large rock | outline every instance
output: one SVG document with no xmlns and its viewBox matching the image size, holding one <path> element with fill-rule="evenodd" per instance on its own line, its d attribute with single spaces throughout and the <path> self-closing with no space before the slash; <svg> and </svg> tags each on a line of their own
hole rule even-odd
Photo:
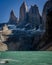
<svg viewBox="0 0 52 65">
<path fill-rule="evenodd" d="M 28 10 L 27 6 L 25 2 L 23 2 L 20 8 L 20 13 L 19 20 L 22 21 L 25 19 L 26 14 Z"/>
<path fill-rule="evenodd" d="M 37 30 L 42 23 L 42 17 L 40 15 L 37 5 L 31 6 L 30 10 L 28 11 L 24 2 L 23 3 L 20 9 L 20 16 L 19 20 L 21 21 L 19 25 L 17 26 L 22 28 L 23 26 L 24 28 L 29 30 L 30 29 L 34 29 L 36 26 Z"/>
<path fill-rule="evenodd" d="M 34 5 L 33 7 L 32 5 L 29 11 L 29 22 L 31 22 L 32 26 L 37 27 L 41 24 L 42 20 L 41 22 L 41 18 L 38 7 L 36 6 L 38 5 Z"/>
<path fill-rule="evenodd" d="M 52 0 L 48 0 L 45 4 L 43 10 L 42 17 L 43 23 L 42 23 L 45 30 L 46 26 L 46 18 L 48 9 L 52 9 Z"/>
<path fill-rule="evenodd" d="M 10 16 L 8 23 L 9 24 L 11 24 L 16 25 L 18 22 L 17 18 L 14 13 L 12 9 L 11 11 Z"/>
<path fill-rule="evenodd" d="M 37 49 L 44 50 L 52 50 L 52 0 L 48 0 L 50 1 L 47 1 L 44 7 L 43 16 L 44 28 L 45 26 L 44 30 L 45 28 L 45 32 L 40 41 L 38 47 L 37 45 Z"/>
<path fill-rule="evenodd" d="M 45 33 L 46 37 L 47 35 L 47 38 L 51 40 L 52 38 L 52 21 L 51 23 L 52 19 L 52 0 L 48 0 L 45 4 L 44 6 L 43 13 L 43 19 L 45 30 L 46 35 Z"/>
<path fill-rule="evenodd" d="M 7 45 L 1 42 L 0 43 L 0 51 L 7 51 L 8 49 Z"/>
<path fill-rule="evenodd" d="M 5 24 L 3 27 L 2 34 L 4 35 L 8 35 L 12 34 L 12 31 L 7 28 L 9 27 Z"/>
<path fill-rule="evenodd" d="M 12 33 L 12 31 L 7 28 L 9 27 L 5 24 L 3 27 L 3 28 L 0 32 L 0 41 L 4 42 L 4 40 L 5 42 L 8 38 Z"/>
</svg>

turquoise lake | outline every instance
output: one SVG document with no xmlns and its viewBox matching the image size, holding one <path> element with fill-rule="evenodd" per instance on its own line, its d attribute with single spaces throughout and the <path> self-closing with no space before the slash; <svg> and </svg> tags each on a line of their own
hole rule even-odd
<svg viewBox="0 0 52 65">
<path fill-rule="evenodd" d="M 2 59 L 7 60 L 8 58 L 8 63 L 1 63 L 0 64 L 1 65 L 52 65 L 52 52 L 48 51 L 40 51 L 42 52 L 38 51 L 19 51 L 15 52 L 17 51 L 13 52 L 15 51 L 11 52 L 13 51 L 9 52 L 8 51 L 6 52 L 0 52 L 0 62 L 1 62 Z"/>
</svg>

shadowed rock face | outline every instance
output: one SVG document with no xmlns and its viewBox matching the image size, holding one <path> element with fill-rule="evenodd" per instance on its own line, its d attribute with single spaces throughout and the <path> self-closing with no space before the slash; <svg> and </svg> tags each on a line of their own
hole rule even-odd
<svg viewBox="0 0 52 65">
<path fill-rule="evenodd" d="M 41 40 L 39 46 L 38 44 L 38 48 L 40 48 L 40 50 L 52 50 L 52 11 L 51 11 L 47 13 L 46 20 L 46 31 Z"/>
<path fill-rule="evenodd" d="M 48 39 L 52 40 L 52 9 L 49 9 L 47 13 L 47 17 L 46 26 L 46 33 L 48 37 Z"/>
<path fill-rule="evenodd" d="M 43 13 L 43 18 L 45 25 L 45 34 L 43 35 L 41 40 L 40 41 L 39 46 L 38 44 L 37 49 L 44 50 L 52 50 L 52 1 L 50 0 L 48 1 L 47 1 L 44 7 L 44 12 L 43 10 L 44 15 Z"/>
<path fill-rule="evenodd" d="M 10 17 L 8 23 L 9 24 L 17 24 L 18 22 L 17 18 L 14 14 L 13 10 L 11 10 Z"/>
<path fill-rule="evenodd" d="M 43 11 L 43 15 L 42 19 L 43 18 L 44 25 L 46 32 L 45 30 L 47 37 L 51 39 L 52 37 L 52 0 L 48 0 L 45 5 Z"/>
<path fill-rule="evenodd" d="M 48 0 L 45 4 L 43 10 L 42 17 L 44 29 L 46 28 L 46 19 L 47 11 L 48 9 L 52 9 L 52 0 Z"/>
</svg>

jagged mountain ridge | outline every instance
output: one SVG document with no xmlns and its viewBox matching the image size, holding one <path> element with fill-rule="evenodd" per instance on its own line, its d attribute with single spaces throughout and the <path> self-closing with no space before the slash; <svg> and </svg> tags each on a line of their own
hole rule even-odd
<svg viewBox="0 0 52 65">
<path fill-rule="evenodd" d="M 48 48 L 50 47 L 50 45 L 52 45 L 52 42 L 49 42 L 50 41 L 47 35 L 45 33 L 47 33 L 48 30 L 46 31 L 46 29 L 42 29 L 42 25 L 43 25 L 44 21 L 42 21 L 42 17 L 40 16 L 39 10 L 38 8 L 37 5 L 32 6 L 31 7 L 28 12 L 26 7 L 26 4 L 23 2 L 20 9 L 20 18 L 19 18 L 20 20 L 18 22 L 16 26 L 18 27 L 16 29 L 12 30 L 12 32 L 13 34 L 12 35 L 9 35 L 9 38 L 6 41 L 4 41 L 5 44 L 7 44 L 8 47 L 8 50 L 18 51 L 17 50 L 21 51 L 21 50 L 26 51 L 26 50 L 29 51 L 29 50 L 46 50 L 47 49 L 49 50 Z M 47 17 L 46 17 L 46 22 L 45 23 L 46 23 L 46 26 L 48 25 L 49 22 L 50 22 L 49 16 L 51 16 L 49 15 L 49 16 L 45 14 L 46 16 L 48 16 L 48 20 Z M 50 28 L 50 26 L 49 27 L 46 27 L 48 29 Z M 16 17 L 13 15 L 16 20 Z M 13 17 L 9 17 L 12 18 L 12 20 L 13 20 Z M 49 33 L 48 35 L 51 34 Z M 12 25 L 14 25 L 14 23 Z M 47 5 L 45 6 L 46 7 Z M 44 19 L 44 16 L 43 19 Z M 23 5 L 25 5 L 23 6 Z M 46 8 L 45 9 L 46 10 Z M 21 16 L 23 16 L 21 17 Z M 50 6 L 49 6 L 50 7 Z M 51 7 L 52 8 L 52 7 Z M 24 9 L 23 9 L 24 8 Z M 49 9 L 50 10 L 50 9 Z M 24 12 L 24 13 L 23 12 Z M 47 13 L 47 12 L 46 12 Z M 49 12 L 48 12 L 49 13 Z M 51 18 L 51 17 L 50 17 Z M 13 22 L 13 21 L 12 21 Z M 14 21 L 15 22 L 15 21 Z M 52 29 L 51 30 L 52 30 Z M 46 36 L 47 36 L 47 37 Z M 48 38 L 48 39 L 47 39 Z"/>
<path fill-rule="evenodd" d="M 37 5 L 31 6 L 31 7 L 28 11 L 28 8 L 26 4 L 25 3 L 24 1 L 20 8 L 20 11 L 19 24 L 16 26 L 20 28 L 24 28 L 24 27 L 28 29 L 28 28 L 31 29 L 35 28 L 36 26 L 38 28 L 42 22 L 42 17 L 40 15 L 39 10 Z M 26 8 L 25 9 L 25 7 L 26 7 Z"/>
<path fill-rule="evenodd" d="M 37 48 L 33 48 L 33 44 L 34 46 L 33 41 L 35 37 L 37 39 L 37 42 L 35 39 L 35 46 L 37 44 L 40 38 L 43 33 L 43 32 L 40 27 L 42 20 L 41 16 L 40 15 L 39 10 L 37 5 L 31 6 L 31 7 L 28 12 L 28 8 L 25 2 L 23 2 L 20 8 L 20 15 L 19 20 L 17 26 L 17 30 L 13 30 L 12 33 L 13 31 L 13 35 L 11 36 L 9 36 L 8 41 L 7 39 L 5 43 L 8 45 L 9 50 L 34 50 Z M 12 15 L 14 16 L 13 13 L 12 11 Z M 13 21 L 13 17 L 9 17 L 12 18 Z M 14 18 L 15 18 L 16 17 L 14 17 Z M 9 22 L 10 22 L 10 21 L 9 20 Z M 14 43 L 15 43 L 15 44 L 14 45 Z M 14 47 L 11 47 L 12 46 Z"/>
</svg>

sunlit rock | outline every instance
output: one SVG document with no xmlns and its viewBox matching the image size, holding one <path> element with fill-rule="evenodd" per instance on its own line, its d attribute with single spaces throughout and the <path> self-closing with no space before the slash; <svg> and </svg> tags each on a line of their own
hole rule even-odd
<svg viewBox="0 0 52 65">
<path fill-rule="evenodd" d="M 13 32 L 10 30 L 9 30 L 7 25 L 4 25 L 3 27 L 2 34 L 5 35 L 9 35 Z"/>
<path fill-rule="evenodd" d="M 0 43 L 0 51 L 7 51 L 8 49 L 7 45 L 1 42 Z"/>
</svg>

